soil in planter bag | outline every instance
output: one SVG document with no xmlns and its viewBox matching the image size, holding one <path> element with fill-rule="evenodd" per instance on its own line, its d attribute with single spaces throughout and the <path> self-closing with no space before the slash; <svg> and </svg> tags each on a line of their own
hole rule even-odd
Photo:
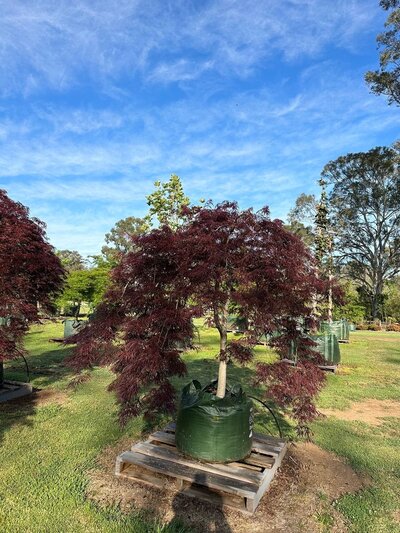
<svg viewBox="0 0 400 533">
<path fill-rule="evenodd" d="M 215 389 L 215 381 L 202 389 L 200 382 L 194 380 L 183 389 L 176 427 L 176 447 L 184 454 L 201 460 L 215 462 L 229 462 L 242 459 L 250 454 L 252 445 L 252 403 L 239 385 L 233 387 L 227 386 L 226 396 L 222 399 L 217 397 L 214 393 L 209 391 Z"/>
</svg>

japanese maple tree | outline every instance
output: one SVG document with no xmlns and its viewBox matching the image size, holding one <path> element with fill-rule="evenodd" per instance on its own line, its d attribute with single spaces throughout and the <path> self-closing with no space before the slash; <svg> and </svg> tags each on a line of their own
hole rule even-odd
<svg viewBox="0 0 400 533">
<path fill-rule="evenodd" d="M 95 319 L 70 342 L 79 341 L 70 362 L 77 370 L 96 364 L 111 363 L 117 376 L 111 386 L 121 403 L 121 420 L 143 413 L 148 416 L 155 411 L 173 412 L 175 392 L 168 378 L 187 373 L 178 345 L 194 336 L 193 317 L 208 316 L 212 320 L 220 335 L 218 384 L 216 395 L 221 398 L 225 396 L 227 365 L 230 360 L 244 364 L 252 360 L 254 344 L 262 333 L 280 330 L 286 343 L 301 336 L 299 321 L 311 316 L 310 302 L 314 293 L 319 290 L 313 259 L 299 238 L 286 230 L 280 221 L 270 219 L 267 207 L 255 214 L 252 210 L 240 211 L 236 203 L 226 203 L 183 209 L 184 223 L 173 230 L 167 226 L 134 237 L 134 249 L 123 257 L 121 263 L 112 271 L 112 285 L 97 310 Z M 273 382 L 268 395 L 285 408 L 289 402 L 293 414 L 301 424 L 316 415 L 312 399 L 323 383 L 323 376 L 310 357 L 311 351 L 304 349 L 304 356 L 295 369 L 277 372 L 274 368 L 287 369 L 285 363 L 258 366 L 258 381 Z M 233 308 L 248 319 L 252 328 L 239 340 L 227 340 L 228 311 Z M 309 375 L 313 386 L 303 387 L 302 382 Z M 300 373 L 291 397 L 289 392 Z"/>
<path fill-rule="evenodd" d="M 25 206 L 10 199 L 4 190 L 0 190 L 0 345 L 0 382 L 2 378 L 3 361 L 11 359 L 23 354 L 22 341 L 30 323 L 38 320 L 38 305 L 43 311 L 50 310 L 54 297 L 62 287 L 64 275 L 64 270 L 53 248 L 47 241 L 44 224 L 37 219 L 29 217 L 29 211 Z"/>
</svg>

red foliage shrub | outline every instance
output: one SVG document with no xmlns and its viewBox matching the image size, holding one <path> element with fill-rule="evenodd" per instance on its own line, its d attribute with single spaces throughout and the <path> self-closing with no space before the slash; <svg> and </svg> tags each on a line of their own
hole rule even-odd
<svg viewBox="0 0 400 533">
<path fill-rule="evenodd" d="M 274 401 L 278 405 L 283 408 L 289 408 L 292 417 L 297 420 L 298 425 L 297 430 L 300 435 L 308 437 L 309 433 L 308 423 L 314 419 L 318 413 L 315 407 L 314 400 L 315 396 L 321 389 L 325 381 L 325 376 L 322 370 L 316 365 L 309 361 L 300 361 L 295 367 L 285 362 L 279 362 L 272 364 L 257 364 L 257 373 L 256 384 L 264 384 L 267 388 L 267 397 Z"/>
<path fill-rule="evenodd" d="M 29 324 L 38 320 L 38 303 L 43 311 L 51 311 L 53 298 L 61 288 L 63 283 L 64 271 L 58 258 L 55 254 L 53 247 L 46 241 L 45 227 L 43 223 L 37 219 L 29 217 L 29 210 L 21 204 L 13 201 L 7 195 L 5 191 L 0 190 L 0 317 L 8 319 L 6 324 L 0 325 L 0 363 L 5 360 L 14 358 L 23 352 L 22 339 L 28 328 Z"/>
<path fill-rule="evenodd" d="M 78 342 L 70 364 L 79 369 L 96 364 L 112 363 L 116 378 L 111 387 L 115 391 L 121 406 L 121 421 L 141 413 L 150 416 L 156 411 L 172 411 L 174 404 L 174 391 L 168 379 L 175 375 L 182 376 L 187 370 L 177 347 L 195 335 L 191 319 L 209 314 L 220 334 L 220 362 L 232 359 L 242 364 L 251 360 L 256 339 L 264 332 L 278 330 L 286 333 L 289 339 L 297 339 L 299 335 L 298 323 L 303 316 L 311 319 L 310 300 L 320 289 L 321 282 L 316 278 L 313 260 L 299 238 L 285 230 L 281 221 L 270 221 L 267 208 L 255 214 L 251 210 L 240 211 L 235 203 L 225 203 L 214 207 L 210 206 L 185 209 L 186 222 L 174 232 L 167 226 L 133 238 L 133 251 L 126 254 L 112 273 L 112 285 L 91 324 L 67 342 Z M 229 343 L 226 336 L 228 310 L 232 306 L 248 319 L 253 328 L 241 339 Z M 297 403 L 292 412 L 300 420 L 305 420 L 306 401 L 300 409 L 299 388 L 293 397 Z M 315 379 L 315 375 L 309 372 L 310 379 Z M 311 419 L 314 410 L 309 406 Z M 307 401 L 312 397 L 308 390 Z"/>
</svg>

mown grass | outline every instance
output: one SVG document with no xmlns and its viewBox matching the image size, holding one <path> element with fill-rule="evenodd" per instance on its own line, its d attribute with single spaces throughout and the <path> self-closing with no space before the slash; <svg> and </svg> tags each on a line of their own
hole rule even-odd
<svg viewBox="0 0 400 533">
<path fill-rule="evenodd" d="M 318 421 L 314 424 L 315 440 L 320 446 L 345 458 L 356 471 L 368 474 L 372 483 L 370 487 L 356 494 L 348 494 L 339 499 L 336 506 L 346 517 L 351 525 L 351 531 L 362 533 L 400 532 L 400 427 L 399 422 L 400 412 L 398 408 L 393 417 L 387 416 L 381 425 L 373 426 L 361 421 L 350 422 L 331 417 Z M 319 397 L 319 406 L 340 409 L 348 408 L 353 403 L 371 398 L 381 400 L 400 400 L 400 334 L 392 332 L 373 332 L 362 331 L 351 334 L 351 344 L 341 346 L 345 374 L 328 375 L 328 384 Z"/>
<path fill-rule="evenodd" d="M 179 524 L 161 524 L 155 520 L 151 510 L 147 513 L 136 511 L 126 516 L 117 508 L 101 508 L 85 498 L 88 470 L 96 465 L 96 458 L 104 447 L 127 435 L 137 440 L 144 428 L 142 420 L 134 420 L 122 431 L 116 420 L 117 407 L 111 393 L 105 391 L 113 376 L 107 369 L 94 369 L 92 379 L 73 390 L 67 387 L 73 374 L 61 363 L 70 350 L 48 342 L 49 338 L 61 336 L 61 324 L 34 327 L 25 342 L 29 352 L 28 362 L 32 370 L 32 382 L 35 387 L 53 389 L 66 395 L 61 402 L 38 406 L 27 403 L 17 409 L 3 404 L 0 409 L 0 531 L 5 533 L 80 532 L 168 532 L 189 531 Z M 343 513 L 354 532 L 392 532 L 398 529 L 394 514 L 400 498 L 399 483 L 399 459 L 400 439 L 398 419 L 388 417 L 381 426 L 376 427 L 360 422 L 346 422 L 330 417 L 316 422 L 313 427 L 317 444 L 345 458 L 358 471 L 369 475 L 373 484 L 366 490 L 340 498 L 335 505 Z M 321 407 L 347 408 L 351 402 L 369 398 L 400 400 L 400 333 L 357 332 L 352 334 L 350 344 L 341 347 L 345 374 L 328 376 L 328 383 L 319 400 Z M 217 337 L 214 330 L 200 327 L 200 348 L 185 355 L 191 379 L 196 378 L 205 383 L 216 376 Z M 257 396 L 262 393 L 252 386 L 252 369 L 233 366 L 229 369 L 230 382 L 242 382 L 247 391 Z M 24 379 L 23 364 L 14 360 L 5 367 L 9 378 Z M 257 353 L 258 360 L 272 360 L 275 356 L 270 350 L 259 346 Z M 326 531 L 333 526 L 329 508 L 320 521 Z M 281 419 L 282 427 L 287 434 L 293 434 L 291 425 Z M 188 381 L 188 377 L 174 382 L 178 388 Z M 276 433 L 274 425 L 265 417 L 269 430 Z"/>
<path fill-rule="evenodd" d="M 53 388 L 67 393 L 61 404 L 55 403 L 36 407 L 28 403 L 18 409 L 4 404 L 0 407 L 0 525 L 1 533 L 106 532 L 166 532 L 177 533 L 184 530 L 178 525 L 163 525 L 141 512 L 125 515 L 117 509 L 101 509 L 85 499 L 86 472 L 95 465 L 96 457 L 106 445 L 113 443 L 128 432 L 137 438 L 141 430 L 141 420 L 136 420 L 122 432 L 116 421 L 117 410 L 112 395 L 105 390 L 111 379 L 111 373 L 103 368 L 93 371 L 93 379 L 72 391 L 67 386 L 72 374 L 67 368 L 60 366 L 69 350 L 47 342 L 50 337 L 60 337 L 62 330 L 61 325 L 50 324 L 45 327 L 35 327 L 27 338 L 26 345 L 30 352 L 28 362 L 32 369 L 33 385 L 39 388 Z M 7 377 L 13 379 L 24 379 L 23 365 L 17 370 L 13 361 L 11 370 L 6 367 Z"/>
</svg>

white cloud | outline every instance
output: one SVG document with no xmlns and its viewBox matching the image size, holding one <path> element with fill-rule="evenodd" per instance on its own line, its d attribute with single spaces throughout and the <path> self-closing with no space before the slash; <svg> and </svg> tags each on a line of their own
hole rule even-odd
<svg viewBox="0 0 400 533">
<path fill-rule="evenodd" d="M 143 183 L 150 183 L 159 177 L 165 177 L 174 172 L 194 178 L 201 172 L 213 184 L 211 191 L 215 190 L 214 177 L 222 173 L 232 173 L 231 180 L 254 187 L 255 171 L 263 174 L 272 170 L 280 175 L 288 176 L 287 168 L 314 167 L 325 163 L 324 159 L 335 157 L 342 152 L 367 148 L 381 132 L 395 128 L 398 123 L 398 111 L 386 106 L 385 102 L 369 95 L 362 82 L 339 73 L 332 68 L 330 76 L 315 69 L 312 81 L 306 80 L 297 95 L 286 98 L 263 89 L 256 91 L 248 91 L 208 104 L 205 112 L 203 99 L 196 96 L 158 108 L 139 110 L 129 105 L 118 110 L 76 110 L 72 112 L 53 108 L 36 109 L 36 116 L 40 124 L 39 132 L 33 136 L 35 125 L 33 116 L 30 124 L 6 121 L 4 128 L 9 128 L 8 141 L 0 147 L 0 182 L 6 184 L 14 182 L 13 188 L 28 175 L 40 186 L 32 192 L 33 196 L 100 199 L 108 196 L 116 201 L 124 197 L 124 189 L 140 191 Z M 114 191 L 103 184 L 109 180 L 111 189 L 118 180 Z M 276 182 L 275 190 L 285 185 L 284 180 L 282 184 Z M 205 191 L 210 190 L 210 185 L 204 182 Z"/>
<path fill-rule="evenodd" d="M 185 59 L 181 59 L 171 62 L 162 62 L 155 67 L 147 76 L 147 81 L 156 82 L 166 84 L 178 81 L 190 81 L 199 78 L 204 72 L 212 69 L 214 65 L 214 61 L 207 61 L 201 62 L 189 61 Z"/>
<path fill-rule="evenodd" d="M 27 139 L 23 141 L 10 142 L 0 153 L 0 172 L 3 177 L 8 177 L 25 175 L 36 176 L 77 176 L 96 174 L 106 174 L 119 173 L 139 167 L 149 161 L 154 161 L 159 155 L 157 148 L 148 144 L 130 142 L 126 140 L 118 143 L 102 140 L 97 144 L 89 143 L 67 142 L 63 139 L 55 137 L 34 141 Z"/>
</svg>

